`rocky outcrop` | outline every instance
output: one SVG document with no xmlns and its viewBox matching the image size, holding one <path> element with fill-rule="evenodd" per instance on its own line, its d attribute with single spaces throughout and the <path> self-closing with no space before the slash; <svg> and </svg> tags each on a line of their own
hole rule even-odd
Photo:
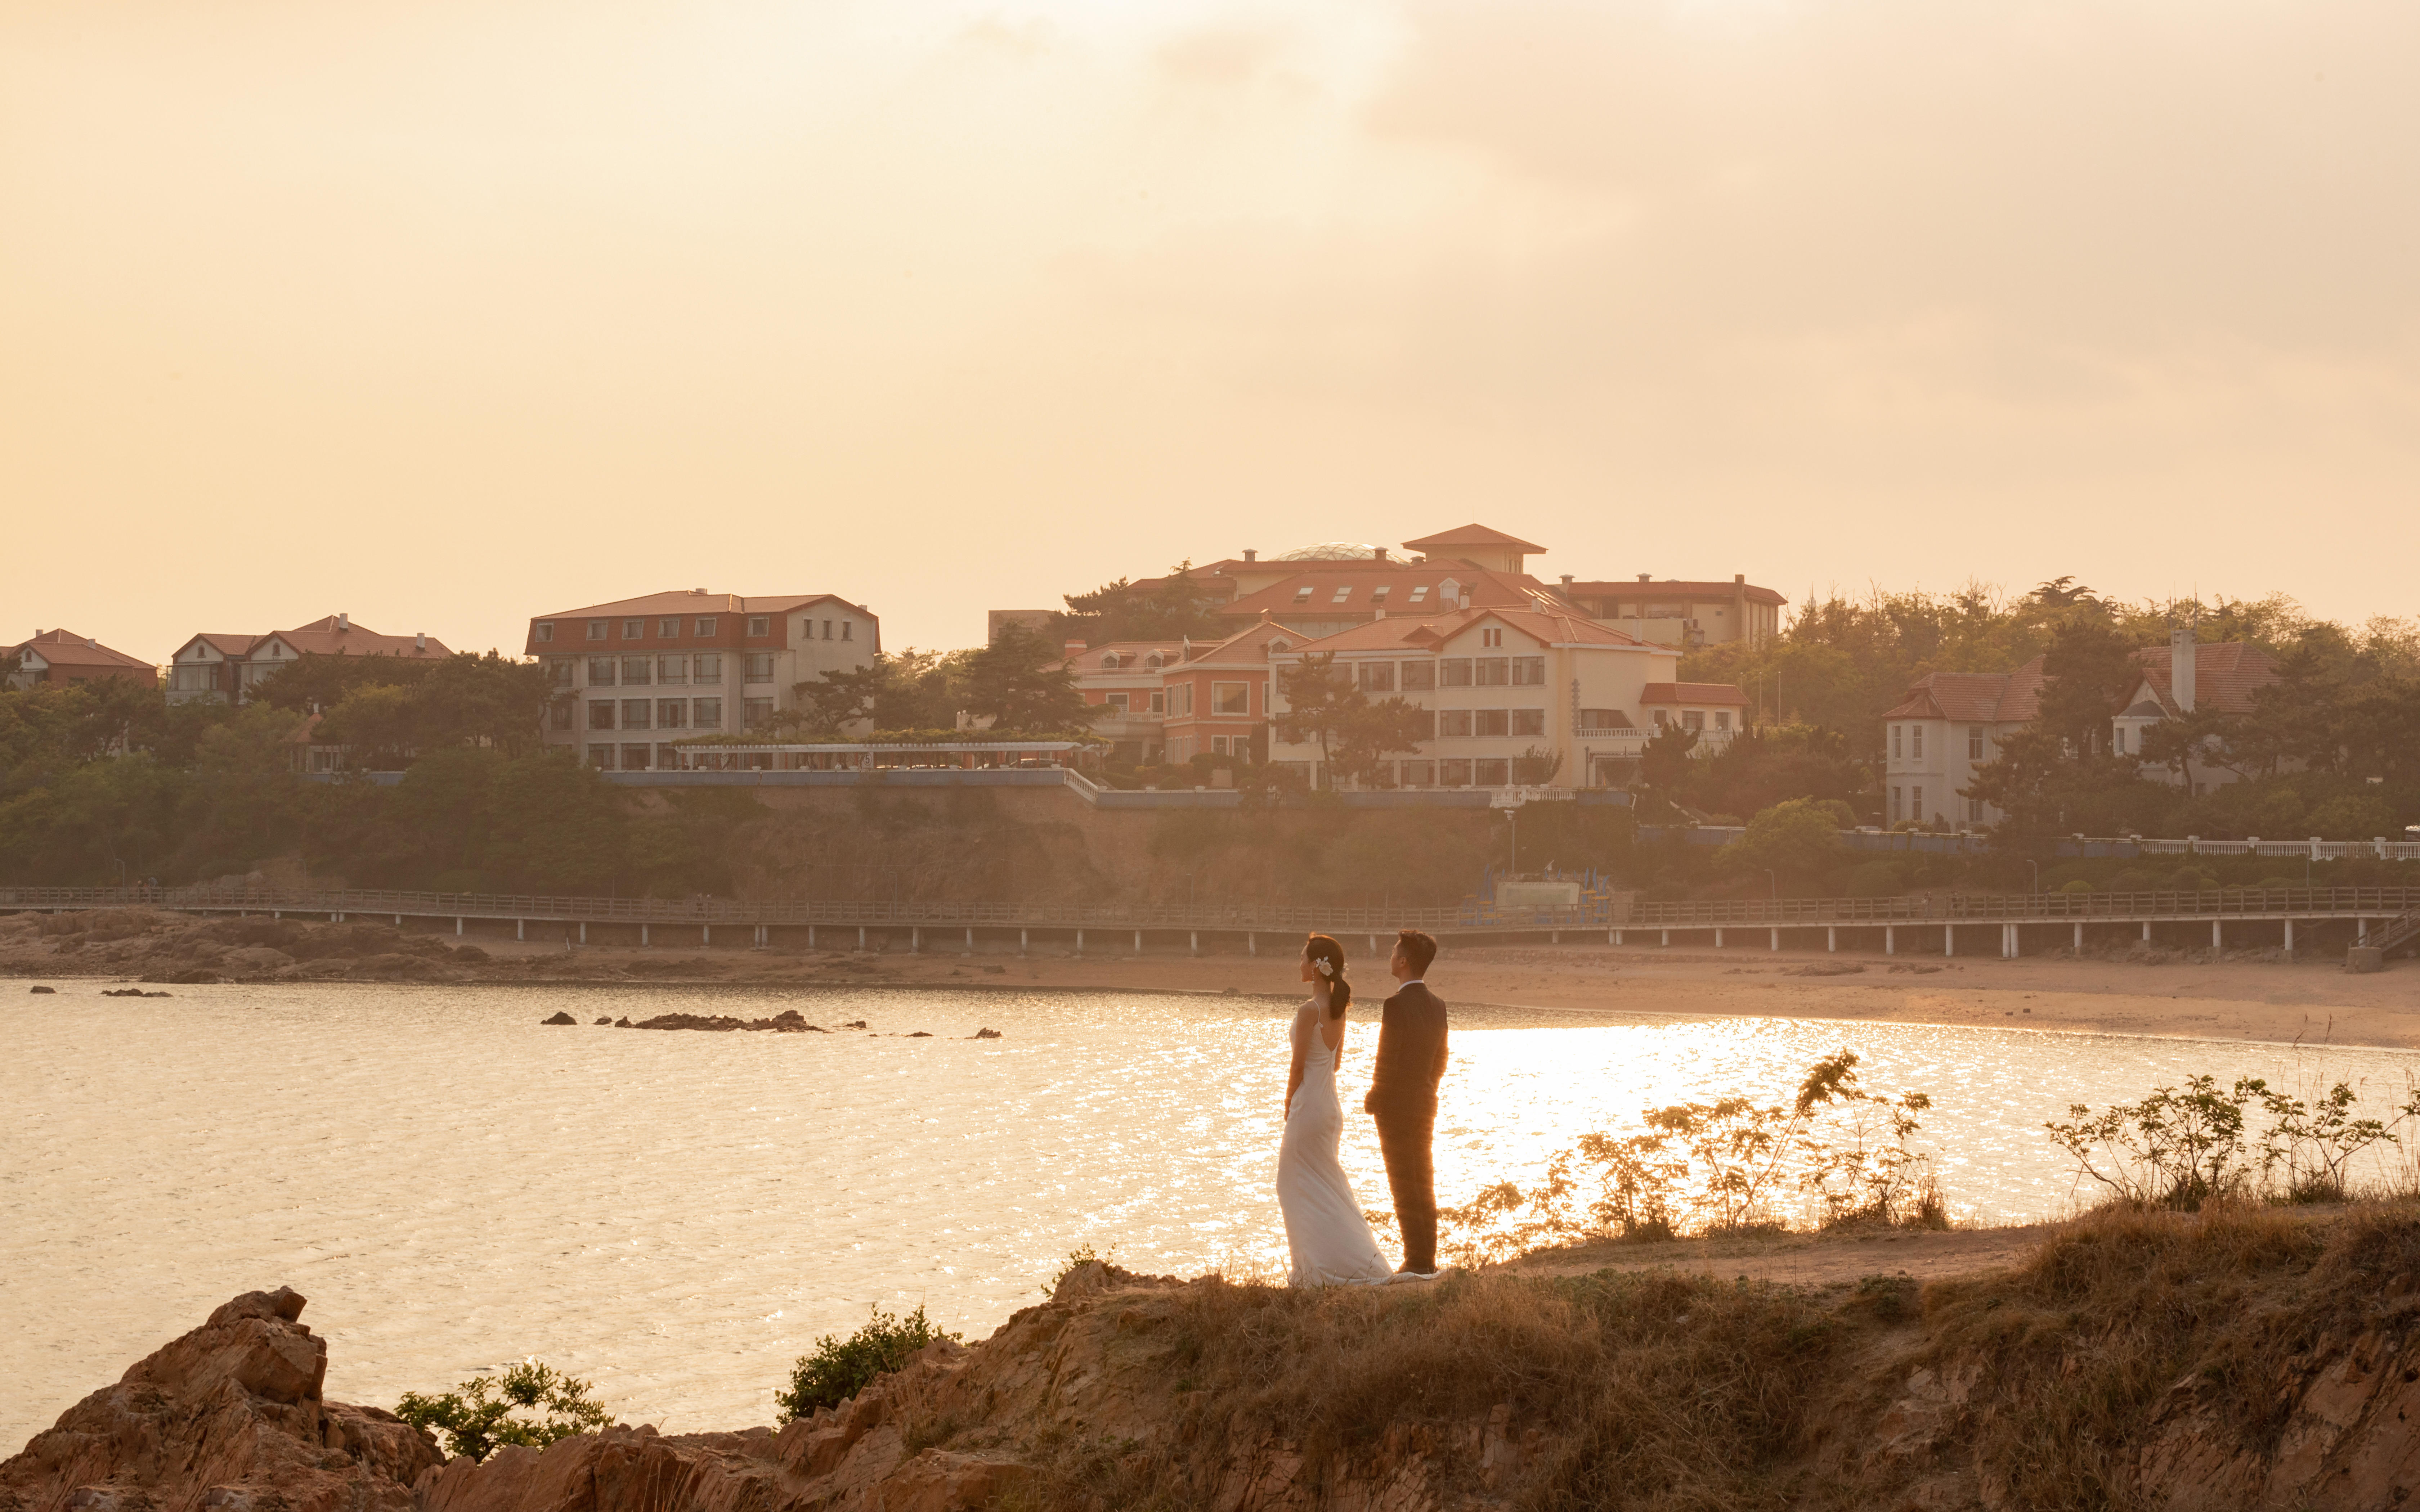
<svg viewBox="0 0 2420 1512">
<path fill-rule="evenodd" d="M 321 1392 L 327 1363 L 325 1343 L 298 1321 L 305 1300 L 288 1288 L 241 1295 L 215 1310 L 206 1323 L 131 1367 L 116 1384 L 86 1397 L 0 1467 L 0 1512 L 52 1512 L 206 1508 L 293 1512 L 413 1512 L 413 1483 L 442 1461 L 428 1437 L 382 1411 L 323 1401 Z"/>
</svg>

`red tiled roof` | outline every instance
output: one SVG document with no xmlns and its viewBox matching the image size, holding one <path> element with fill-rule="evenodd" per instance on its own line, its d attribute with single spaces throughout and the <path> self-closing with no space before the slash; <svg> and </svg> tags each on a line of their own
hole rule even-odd
<svg viewBox="0 0 2420 1512">
<path fill-rule="evenodd" d="M 1910 687 L 1902 702 L 1885 713 L 1885 718 L 1941 718 L 1958 722 L 2027 723 L 2037 716 L 2045 659 L 2039 656 L 2010 673 L 1936 672 L 1925 675 Z"/>
<path fill-rule="evenodd" d="M 1675 682 L 1647 684 L 1640 696 L 1641 705 L 1723 705 L 1744 707 L 1750 702 L 1737 686 Z"/>
<path fill-rule="evenodd" d="M 1450 578 L 1471 596 L 1473 607 L 1524 608 L 1555 595 L 1529 575 L 1496 572 L 1464 563 L 1416 565 L 1398 562 L 1373 564 L 1387 569 L 1382 575 L 1360 563 L 1346 563 L 1341 572 L 1328 563 L 1291 577 L 1223 606 L 1218 612 L 1233 617 L 1257 616 L 1263 612 L 1315 618 L 1373 616 L 1377 609 L 1386 609 L 1390 616 L 1435 614 L 1439 586 Z M 1419 603 L 1412 602 L 1415 591 L 1426 589 Z M 1341 603 L 1336 596 L 1341 588 L 1346 594 Z"/>
<path fill-rule="evenodd" d="M 156 669 L 152 664 L 97 643 L 90 639 L 65 629 L 44 631 L 8 650 L 14 653 L 36 652 L 47 665 L 57 668 L 101 668 L 115 671 L 134 671 L 156 676 Z"/>
<path fill-rule="evenodd" d="M 1650 597 L 1727 599 L 1737 594 L 1749 602 L 1786 607 L 1787 596 L 1768 588 L 1725 581 L 1615 579 L 1617 580 L 1574 581 L 1560 590 L 1572 595 L 1601 596 L 1618 594 L 1627 597 Z"/>
<path fill-rule="evenodd" d="M 198 641 L 207 643 L 226 657 L 240 659 L 244 656 L 250 647 L 264 637 L 259 633 L 225 633 L 203 632 L 195 635 L 178 648 L 180 652 Z"/>
<path fill-rule="evenodd" d="M 1473 523 L 1425 537 L 1401 543 L 1405 548 L 1423 552 L 1458 548 L 1512 548 L 1526 553 L 1545 553 L 1548 548 L 1528 542 L 1477 523 Z"/>
<path fill-rule="evenodd" d="M 1184 661 L 1170 663 L 1163 671 L 1172 672 L 1202 668 L 1224 668 L 1267 664 L 1271 640 L 1282 640 L 1289 651 L 1307 642 L 1303 635 L 1264 618 L 1219 642 L 1195 648 L 1192 656 Z"/>
<path fill-rule="evenodd" d="M 1080 673 L 1108 671 L 1120 671 L 1152 670 L 1144 666 L 1145 657 L 1156 651 L 1171 665 L 1183 656 L 1183 640 L 1153 640 L 1149 641 L 1115 641 L 1091 647 L 1051 666 L 1051 670 L 1067 669 Z M 1104 658 L 1112 652 L 1119 655 L 1122 665 L 1115 669 L 1104 668 Z"/>
<path fill-rule="evenodd" d="M 297 652 L 329 656 L 356 655 L 379 655 L 415 657 L 442 658 L 452 654 L 438 639 L 408 636 L 384 635 L 359 625 L 342 625 L 337 616 L 332 615 L 304 625 L 261 637 L 258 641 L 280 640 Z"/>
<path fill-rule="evenodd" d="M 2257 647 L 2244 642 L 2197 644 L 2195 651 L 2195 693 L 2196 708 L 2213 708 L 2231 714 L 2250 713 L 2255 690 L 2276 681 L 2273 659 Z M 2143 668 L 2144 679 L 2164 711 L 2172 715 L 2180 712 L 2174 694 L 2172 647 L 2164 645 L 2137 651 L 2134 657 Z"/>
<path fill-rule="evenodd" d="M 535 620 L 564 620 L 575 618 L 711 613 L 757 614 L 782 613 L 808 604 L 832 599 L 872 619 L 871 610 L 829 593 L 752 596 L 679 591 L 668 591 L 641 596 L 534 616 Z"/>
</svg>

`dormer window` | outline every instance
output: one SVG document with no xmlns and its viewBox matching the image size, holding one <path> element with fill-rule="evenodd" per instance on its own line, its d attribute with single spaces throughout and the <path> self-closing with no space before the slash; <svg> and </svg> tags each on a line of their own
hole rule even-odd
<svg viewBox="0 0 2420 1512">
<path fill-rule="evenodd" d="M 1117 670 L 1121 665 L 1121 660 L 1117 654 L 1112 652 L 1103 655 L 1100 665 L 1105 670 Z"/>
<path fill-rule="evenodd" d="M 1391 585 L 1382 584 L 1373 589 L 1371 602 L 1374 605 L 1382 605 L 1388 596 Z"/>
<path fill-rule="evenodd" d="M 1429 591 L 1429 585 L 1421 584 L 1412 587 L 1407 602 L 1412 605 L 1419 605 L 1423 601 Z"/>
<path fill-rule="evenodd" d="M 1294 602 L 1297 607 L 1308 603 L 1315 591 L 1311 585 L 1306 584 L 1297 589 Z"/>
<path fill-rule="evenodd" d="M 1291 642 L 1282 638 L 1276 638 L 1267 642 L 1265 649 L 1271 654 L 1281 653 L 1291 649 Z"/>
<path fill-rule="evenodd" d="M 1337 588 L 1331 599 L 1331 605 L 1340 605 L 1346 602 L 1352 590 L 1352 585 L 1348 583 Z"/>
<path fill-rule="evenodd" d="M 1165 658 L 1160 653 L 1155 652 L 1146 656 L 1144 663 L 1147 668 L 1157 669 L 1163 666 Z"/>
</svg>

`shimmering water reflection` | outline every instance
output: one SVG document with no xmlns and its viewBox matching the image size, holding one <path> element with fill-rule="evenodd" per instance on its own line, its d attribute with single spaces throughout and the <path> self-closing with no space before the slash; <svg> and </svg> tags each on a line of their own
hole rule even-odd
<svg viewBox="0 0 2420 1512">
<path fill-rule="evenodd" d="M 313 1299 L 307 1319 L 332 1338 L 331 1395 L 380 1404 L 533 1352 L 591 1377 L 618 1413 L 677 1430 L 769 1421 L 769 1393 L 819 1334 L 854 1328 L 871 1305 L 911 1306 L 978 1336 L 1025 1303 L 1070 1247 L 1088 1242 L 1140 1269 L 1189 1273 L 1218 1264 L 1283 1264 L 1273 1183 L 1290 1005 L 1222 997 L 921 990 L 447 989 L 340 985 L 180 988 L 173 1000 L 101 999 L 94 984 L 0 1008 L 9 1050 L 0 1079 L 0 1455 L 235 1291 L 288 1283 Z M 1742 1092 L 1786 1096 L 1810 1060 L 1845 1043 L 1862 1055 L 1869 1087 L 1928 1090 L 1949 1196 L 1962 1215 L 2026 1219 L 2061 1209 L 2071 1191 L 2041 1121 L 2203 1071 L 2293 1083 L 2344 1077 L 2401 1095 L 2411 1055 L 1948 1027 L 1491 1011 L 1460 1013 L 1438 1134 L 1440 1197 L 1454 1203 L 1495 1178 L 1529 1176 L 1581 1132 L 1629 1122 L 1641 1106 Z M 877 1035 L 639 1033 L 587 1027 L 594 1017 L 681 1011 L 766 1015 L 791 1006 L 825 1026 L 864 1017 Z M 1383 1167 L 1367 1120 L 1351 1119 L 1344 1160 L 1366 1201 L 1384 1207 Z M 1367 1083 L 1371 1029 L 1357 1026 L 1343 1065 L 1348 1108 Z M 582 1027 L 540 1026 L 559 1008 Z"/>
</svg>

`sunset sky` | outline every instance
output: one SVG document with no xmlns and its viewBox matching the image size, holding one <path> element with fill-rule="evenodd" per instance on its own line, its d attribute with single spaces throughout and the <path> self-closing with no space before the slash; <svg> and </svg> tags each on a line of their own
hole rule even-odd
<svg viewBox="0 0 2420 1512">
<path fill-rule="evenodd" d="M 17 4 L 0 8 L 0 487 L 7 523 L 5 640 L 60 625 L 160 660 L 194 630 L 268 630 L 342 609 L 374 628 L 517 649 L 529 615 L 666 588 L 839 593 L 873 606 L 891 647 L 977 641 L 987 607 L 1040 607 L 1124 573 L 1333 538 L 1389 544 L 1476 519 L 1547 544 L 1541 575 L 1715 577 L 1739 573 L 1786 593 L 2077 577 L 2122 596 L 2284 591 L 2331 617 L 2412 613 L 2420 468 L 2420 5 L 2316 0 L 1699 0 L 1673 4 L 762 3 L 758 0 Z"/>
</svg>

